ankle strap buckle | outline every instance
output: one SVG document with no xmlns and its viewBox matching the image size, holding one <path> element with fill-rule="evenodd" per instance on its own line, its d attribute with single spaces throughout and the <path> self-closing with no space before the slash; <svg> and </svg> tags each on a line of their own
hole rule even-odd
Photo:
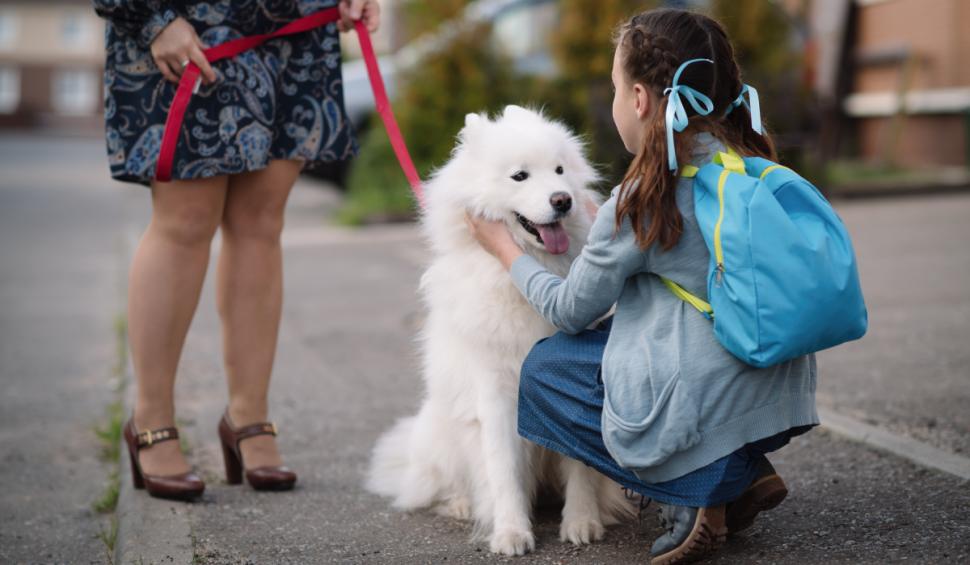
<svg viewBox="0 0 970 565">
<path fill-rule="evenodd" d="M 170 440 L 178 438 L 178 432 L 173 428 L 163 428 L 165 429 L 154 430 L 150 430 L 138 433 L 136 437 L 138 444 L 143 447 L 149 447 L 158 442 Z"/>
</svg>

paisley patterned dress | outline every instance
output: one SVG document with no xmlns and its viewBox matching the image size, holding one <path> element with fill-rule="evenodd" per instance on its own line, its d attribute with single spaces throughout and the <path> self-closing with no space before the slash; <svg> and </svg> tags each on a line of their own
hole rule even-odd
<svg viewBox="0 0 970 565">
<path fill-rule="evenodd" d="M 187 109 L 174 156 L 171 179 L 194 179 L 261 169 L 274 159 L 305 160 L 307 169 L 328 162 L 349 159 L 357 153 L 357 143 L 343 106 L 340 44 L 335 23 L 303 33 L 274 39 L 239 55 L 212 64 L 218 79 L 213 85 L 201 85 Z M 139 0 L 94 0 L 95 11 L 107 20 L 104 95 L 107 150 L 112 178 L 149 186 L 153 178 L 166 117 L 177 85 L 166 80 L 152 61 L 149 45 L 163 28 L 179 15 L 192 24 L 203 43 L 211 47 L 242 36 L 271 32 L 304 15 L 337 5 L 338 0 L 222 0 L 208 2 Z"/>
</svg>

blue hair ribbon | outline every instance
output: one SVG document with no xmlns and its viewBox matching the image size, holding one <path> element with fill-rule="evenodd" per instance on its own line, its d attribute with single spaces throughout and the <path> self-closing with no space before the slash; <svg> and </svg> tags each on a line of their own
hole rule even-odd
<svg viewBox="0 0 970 565">
<path fill-rule="evenodd" d="M 736 107 L 743 105 L 748 109 L 751 117 L 751 128 L 759 134 L 763 134 L 763 130 L 758 92 L 755 88 L 747 84 L 744 84 L 740 94 L 732 103 L 727 113 L 728 114 Z M 744 98 L 747 93 L 750 102 Z"/>
<path fill-rule="evenodd" d="M 686 99 L 697 114 L 707 116 L 713 111 L 714 105 L 711 99 L 704 94 L 688 86 L 677 83 L 683 70 L 689 65 L 696 62 L 707 62 L 713 64 L 711 59 L 698 58 L 686 61 L 679 66 L 675 73 L 670 87 L 665 89 L 664 95 L 669 97 L 665 118 L 666 122 L 666 133 L 668 156 L 668 162 L 670 170 L 677 170 L 677 162 L 673 135 L 674 131 L 681 132 L 688 126 L 689 118 L 682 97 Z M 752 101 L 757 102 L 756 93 Z"/>
</svg>

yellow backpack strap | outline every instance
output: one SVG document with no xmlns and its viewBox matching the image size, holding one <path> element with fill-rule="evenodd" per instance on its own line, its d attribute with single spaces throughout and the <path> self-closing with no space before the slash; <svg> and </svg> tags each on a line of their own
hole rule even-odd
<svg viewBox="0 0 970 565">
<path fill-rule="evenodd" d="M 714 157 L 714 162 L 723 165 L 726 170 L 744 175 L 745 173 L 745 167 L 743 159 L 732 149 L 728 148 L 728 152 L 718 152 Z"/>
<path fill-rule="evenodd" d="M 670 291 L 678 298 L 686 302 L 694 307 L 709 319 L 713 320 L 714 314 L 713 310 L 709 303 L 688 292 L 676 283 L 662 276 L 660 278 Z"/>
<path fill-rule="evenodd" d="M 733 148 L 728 147 L 727 152 L 721 154 L 726 154 L 728 161 L 724 162 L 722 159 L 715 156 L 714 161 L 735 172 L 744 174 L 745 170 L 743 159 Z M 684 178 L 695 178 L 699 171 L 699 167 L 692 165 L 684 165 L 680 170 L 680 176 Z"/>
<path fill-rule="evenodd" d="M 775 164 L 767 167 L 763 170 L 760 176 L 760 180 L 764 180 L 767 175 L 773 171 L 779 169 L 788 169 L 782 165 Z"/>
</svg>

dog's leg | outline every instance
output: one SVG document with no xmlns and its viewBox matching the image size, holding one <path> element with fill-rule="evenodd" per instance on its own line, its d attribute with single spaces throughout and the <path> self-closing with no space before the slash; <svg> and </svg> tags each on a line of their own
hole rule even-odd
<svg viewBox="0 0 970 565">
<path fill-rule="evenodd" d="M 434 509 L 439 515 L 460 520 L 470 520 L 472 517 L 472 505 L 470 500 L 466 495 L 458 493 L 446 496 L 445 500 Z"/>
<path fill-rule="evenodd" d="M 481 421 L 481 434 L 487 484 L 493 506 L 493 518 L 490 548 L 492 552 L 508 555 L 522 555 L 535 549 L 535 543 L 529 514 L 534 484 L 528 450 L 516 431 L 516 404 L 513 396 L 500 394 L 498 383 L 494 382 L 494 376 L 490 376 L 492 380 L 480 387 L 479 414 Z"/>
<path fill-rule="evenodd" d="M 570 542 L 576 545 L 586 544 L 602 539 L 605 532 L 597 498 L 597 482 L 599 478 L 595 471 L 579 461 L 563 457 L 560 464 L 560 469 L 565 485 L 565 502 L 560 530 L 560 540 Z"/>
</svg>

